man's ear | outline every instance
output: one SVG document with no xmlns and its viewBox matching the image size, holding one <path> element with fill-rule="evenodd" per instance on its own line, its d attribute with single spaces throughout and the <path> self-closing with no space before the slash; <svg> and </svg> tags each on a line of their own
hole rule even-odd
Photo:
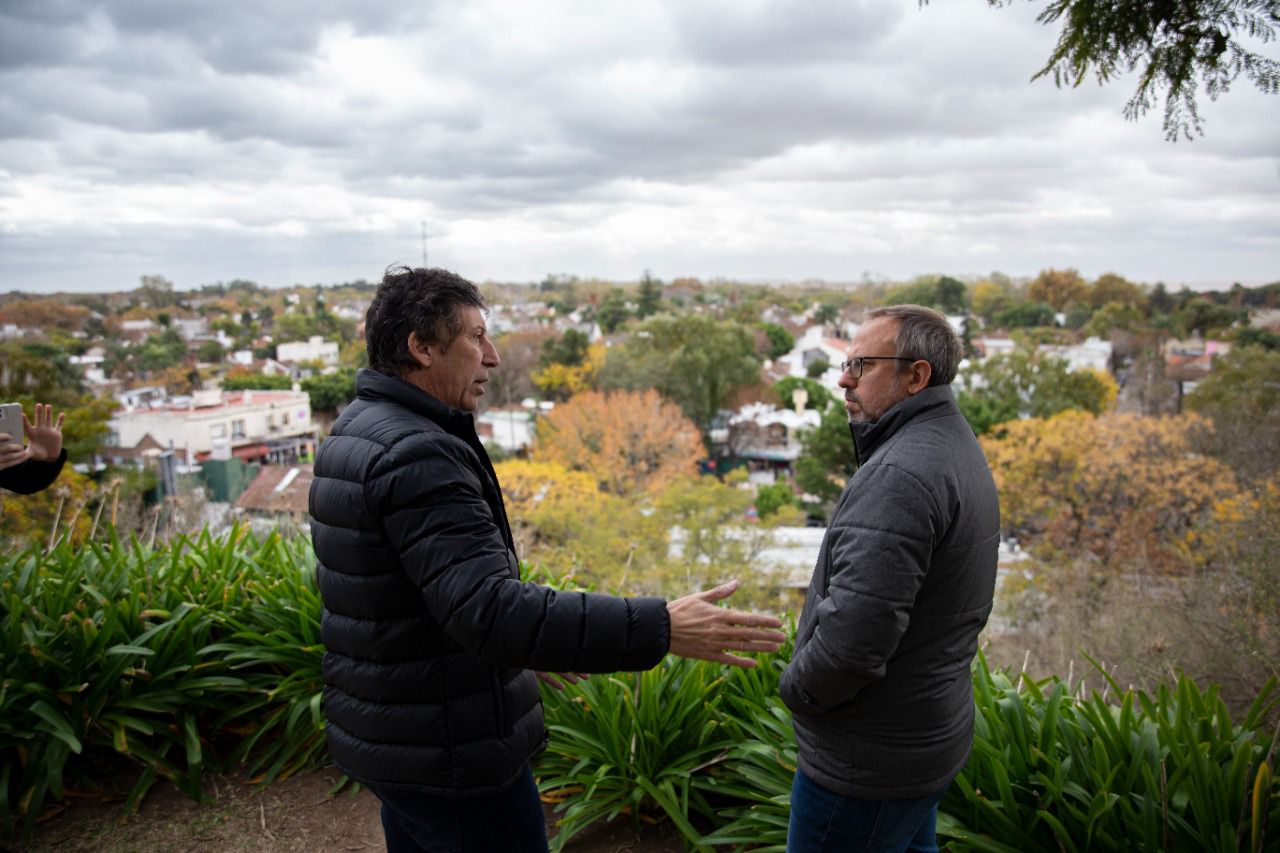
<svg viewBox="0 0 1280 853">
<path fill-rule="evenodd" d="M 420 367 L 426 368 L 431 366 L 433 359 L 433 346 L 422 341 L 415 331 L 410 333 L 407 343 L 409 353 L 414 360 L 418 363 Z"/>
<path fill-rule="evenodd" d="M 909 395 L 914 395 L 928 387 L 932 373 L 932 366 L 927 360 L 918 359 L 909 366 L 906 390 Z"/>
</svg>

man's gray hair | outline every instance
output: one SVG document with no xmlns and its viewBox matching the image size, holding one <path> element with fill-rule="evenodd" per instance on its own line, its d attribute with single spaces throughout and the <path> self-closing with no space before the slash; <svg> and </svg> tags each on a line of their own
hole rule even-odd
<svg viewBox="0 0 1280 853">
<path fill-rule="evenodd" d="M 934 309 L 914 304 L 903 304 L 873 309 L 865 316 L 868 321 L 884 317 L 896 320 L 900 323 L 895 340 L 895 353 L 898 357 L 927 360 L 931 367 L 930 386 L 950 384 L 954 379 L 964 354 L 963 342 L 944 315 Z"/>
</svg>

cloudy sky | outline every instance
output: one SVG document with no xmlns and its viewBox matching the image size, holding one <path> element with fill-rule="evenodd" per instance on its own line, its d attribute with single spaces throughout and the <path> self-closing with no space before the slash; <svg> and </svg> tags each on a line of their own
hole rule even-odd
<svg viewBox="0 0 1280 853">
<path fill-rule="evenodd" d="M 901 279 L 924 273 L 1033 275 L 1042 268 L 1073 266 L 1090 278 L 1110 270 L 1147 283 L 1259 283 L 1280 279 L 1280 96 L 1259 94 L 1243 80 L 1215 103 L 1201 97 L 1206 136 L 1173 144 L 1164 140 L 1159 109 L 1135 124 L 1121 116 L 1134 80 L 1059 90 L 1049 80 L 1029 81 L 1050 53 L 1056 32 L 1033 22 L 1041 2 L 991 10 L 984 0 L 938 0 L 921 10 L 914 0 L 669 0 L 662 2 L 318 0 L 120 0 L 0 0 L 0 291 L 125 290 L 145 274 L 162 274 L 181 288 L 244 277 L 271 286 L 377 278 L 390 262 L 421 263 L 424 222 L 429 259 L 476 280 L 535 281 L 552 272 L 634 281 L 646 268 L 665 280 L 684 275 L 775 281 Z"/>
</svg>

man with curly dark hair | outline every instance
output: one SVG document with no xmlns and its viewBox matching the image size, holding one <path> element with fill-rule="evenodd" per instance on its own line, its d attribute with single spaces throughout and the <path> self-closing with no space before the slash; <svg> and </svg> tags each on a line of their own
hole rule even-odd
<svg viewBox="0 0 1280 853">
<path fill-rule="evenodd" d="M 369 368 L 357 375 L 357 394 L 318 451 L 311 497 L 312 531 L 323 603 L 325 709 L 330 753 L 339 767 L 379 795 L 388 851 L 545 851 L 544 818 L 528 762 L 547 743 L 537 679 L 575 681 L 581 674 L 651 668 L 669 653 L 742 666 L 755 663 L 725 650 L 772 651 L 784 640 L 776 618 L 717 607 L 714 602 L 732 594 L 737 582 L 672 601 L 559 591 L 523 582 L 496 474 L 474 428 L 473 415 L 501 358 L 487 332 L 484 301 L 474 284 L 446 270 L 394 268 L 385 275 L 365 318 Z"/>
</svg>

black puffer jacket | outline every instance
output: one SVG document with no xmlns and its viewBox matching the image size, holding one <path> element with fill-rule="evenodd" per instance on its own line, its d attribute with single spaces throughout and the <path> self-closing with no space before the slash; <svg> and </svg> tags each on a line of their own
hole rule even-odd
<svg viewBox="0 0 1280 853">
<path fill-rule="evenodd" d="M 519 581 L 517 561 L 496 477 L 469 415 L 450 408 L 404 380 L 365 370 L 357 376 L 357 398 L 342 414 L 318 453 L 309 503 L 323 609 L 325 708 L 330 753 L 343 772 L 365 783 L 461 797 L 493 793 L 514 779 L 547 740 L 534 670 L 593 672 L 649 669 L 660 661 L 669 646 L 669 619 L 664 600 L 560 592 Z"/>
<path fill-rule="evenodd" d="M 962 768 L 971 750 L 974 714 L 970 668 L 979 635 L 991 612 L 997 565 L 999 514 L 997 491 L 981 448 L 957 407 L 950 386 L 936 386 L 900 401 L 876 423 L 853 425 L 860 465 L 843 492 L 822 545 L 798 629 L 793 658 L 781 680 L 780 695 L 793 712 L 800 768 L 823 787 L 849 797 L 868 799 L 915 799 L 943 790 Z"/>
</svg>

